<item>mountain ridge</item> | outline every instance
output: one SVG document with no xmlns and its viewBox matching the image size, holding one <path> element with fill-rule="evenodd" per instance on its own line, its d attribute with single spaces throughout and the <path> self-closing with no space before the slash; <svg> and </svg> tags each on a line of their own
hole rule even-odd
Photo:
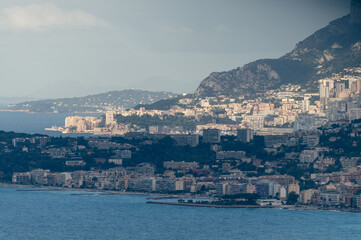
<svg viewBox="0 0 361 240">
<path fill-rule="evenodd" d="M 361 66 L 361 0 L 353 0 L 351 4 L 351 13 L 343 17 L 332 21 L 325 27 L 317 31 L 313 34 L 297 44 L 293 50 L 277 59 L 261 59 L 229 71 L 211 73 L 208 77 L 203 80 L 195 92 L 196 96 L 201 97 L 224 95 L 227 96 L 242 96 L 277 88 L 284 84 L 297 84 L 302 85 L 307 91 L 315 91 L 317 88 L 317 80 L 331 76 L 336 73 L 341 73 L 347 68 L 357 67 Z"/>
<path fill-rule="evenodd" d="M 7 110 L 14 111 L 44 112 L 48 113 L 51 112 L 64 113 L 87 112 L 97 112 L 105 111 L 111 108 L 130 108 L 140 104 L 150 104 L 160 100 L 174 97 L 178 95 L 174 93 L 159 91 L 158 92 L 152 91 L 128 89 L 115 91 L 109 91 L 104 93 L 89 95 L 82 97 L 66 98 L 48 99 L 32 101 L 27 101 L 16 104 L 8 105 Z"/>
</svg>

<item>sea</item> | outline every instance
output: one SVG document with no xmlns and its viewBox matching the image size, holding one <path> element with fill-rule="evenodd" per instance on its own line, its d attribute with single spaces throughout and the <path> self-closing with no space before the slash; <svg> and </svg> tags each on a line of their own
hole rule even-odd
<svg viewBox="0 0 361 240">
<path fill-rule="evenodd" d="M 77 191 L 44 191 L 34 188 L 0 187 L 0 239 L 125 239 L 221 239 L 264 240 L 315 239 L 320 240 L 343 239 L 352 240 L 361 239 L 361 214 L 330 211 L 266 209 L 233 209 L 193 207 L 147 204 L 147 196 L 131 195 L 109 195 L 97 194 L 85 195 Z M 0 112 L 0 130 L 30 133 L 39 133 L 60 136 L 62 133 L 47 132 L 43 128 L 54 126 L 63 126 L 66 114 L 32 114 L 21 112 Z"/>
<path fill-rule="evenodd" d="M 28 191 L 37 189 L 10 187 L 0 187 L 0 239 L 155 239 L 178 239 L 182 240 L 195 239 L 237 239 L 250 240 L 259 239 L 278 240 L 301 239 L 308 240 L 312 239 L 323 240 L 340 239 L 359 240 L 361 236 L 361 215 L 353 213 L 306 210 L 256 209 L 238 209 L 191 207 L 167 205 L 146 204 L 147 196 L 131 195 L 104 195 L 100 194 L 90 195 L 77 195 L 85 192 L 69 191 Z"/>
<path fill-rule="evenodd" d="M 0 130 L 7 131 L 12 131 L 21 133 L 36 134 L 43 134 L 56 137 L 57 136 L 90 136 L 90 134 L 63 134 L 60 132 L 50 131 L 46 131 L 45 128 L 51 128 L 52 126 L 61 127 L 65 125 L 65 118 L 69 116 L 96 116 L 98 117 L 102 115 L 102 113 L 78 113 L 73 114 L 57 113 L 38 113 L 18 112 L 14 112 L 0 111 Z"/>
</svg>

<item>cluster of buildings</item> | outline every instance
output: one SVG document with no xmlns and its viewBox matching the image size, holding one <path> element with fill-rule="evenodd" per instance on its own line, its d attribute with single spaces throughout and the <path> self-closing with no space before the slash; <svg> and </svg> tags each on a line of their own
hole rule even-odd
<svg viewBox="0 0 361 240">
<path fill-rule="evenodd" d="M 50 138 L 45 136 L 37 136 L 35 137 L 30 137 L 22 138 L 24 137 L 14 138 L 12 140 L 12 145 L 16 148 L 19 143 L 23 143 L 28 142 L 32 144 L 37 144 L 41 146 L 45 146 L 49 141 L 50 143 Z"/>
<path fill-rule="evenodd" d="M 311 179 L 317 184 L 321 187 L 308 189 L 300 192 L 299 202 L 302 204 L 323 206 L 328 207 L 343 207 L 347 208 L 351 207 L 361 209 L 361 186 L 360 181 L 361 177 L 360 168 L 355 172 L 344 172 L 324 173 L 312 174 Z"/>
<path fill-rule="evenodd" d="M 205 129 L 201 137 L 195 134 L 183 134 L 168 135 L 174 140 L 173 147 L 177 148 L 188 147 L 196 149 L 201 145 L 206 145 L 214 157 L 205 164 L 204 161 L 164 161 L 161 167 L 157 166 L 152 162 L 144 162 L 131 166 L 123 166 L 123 160 L 133 161 L 133 156 L 142 146 L 156 144 L 160 137 L 156 134 L 141 135 L 131 134 L 129 138 L 139 140 L 138 146 L 102 138 L 88 138 L 83 146 L 75 139 L 71 139 L 68 147 L 52 145 L 51 139 L 43 140 L 22 139 L 18 138 L 13 139 L 13 147 L 21 148 L 22 144 L 31 142 L 45 154 L 53 159 L 63 159 L 68 171 L 60 172 L 53 172 L 49 170 L 37 169 L 27 172 L 14 172 L 12 182 L 18 184 L 29 184 L 70 188 L 91 188 L 120 191 L 130 191 L 156 193 L 178 193 L 201 194 L 206 196 L 219 197 L 226 195 L 234 195 L 240 193 L 256 193 L 261 197 L 259 204 L 271 204 L 275 205 L 285 203 L 291 193 L 298 195 L 298 204 L 340 208 L 361 208 L 361 164 L 360 149 L 354 157 L 344 153 L 341 145 L 328 146 L 321 142 L 321 138 L 330 143 L 336 143 L 344 138 L 351 141 L 355 150 L 361 142 L 361 123 L 355 122 L 340 126 L 325 126 L 317 131 L 295 131 L 291 134 L 257 136 L 252 129 L 238 129 L 236 139 L 221 137 L 220 129 Z M 243 150 L 225 150 L 231 146 L 241 144 L 261 145 L 270 156 L 275 155 L 274 159 L 265 159 L 249 152 L 247 148 Z M 105 158 L 93 157 L 98 167 L 93 166 L 88 170 L 84 170 L 89 161 L 82 158 L 80 151 L 90 154 L 97 150 L 107 153 Z M 292 168 L 286 168 L 289 163 L 294 163 L 293 167 L 302 172 L 300 176 L 295 179 L 296 174 L 292 174 Z M 102 169 L 103 164 L 111 164 L 110 168 Z M 340 131 L 348 134 L 341 136 Z M 336 166 L 340 168 L 329 171 Z"/>
<path fill-rule="evenodd" d="M 308 93 L 302 90 L 300 85 L 285 84 L 276 90 L 271 90 L 258 95 L 255 99 L 229 98 L 224 96 L 200 98 L 188 95 L 179 98 L 177 102 L 168 110 L 147 110 L 143 107 L 136 109 L 116 109 L 106 112 L 103 122 L 100 118 L 75 116 L 66 118 L 65 128 L 78 132 L 89 131 L 97 135 L 123 135 L 129 132 L 147 132 L 151 134 L 180 134 L 185 133 L 202 134 L 202 130 L 212 128 L 221 130 L 224 135 L 235 135 L 238 129 L 248 128 L 262 135 L 282 134 L 294 131 L 313 131 L 328 122 L 349 121 L 361 118 L 361 83 L 360 68 L 344 70 L 351 75 L 335 75 L 331 78 L 319 80 L 319 93 Z M 145 128 L 130 122 L 117 123 L 117 116 L 127 117 L 132 116 L 142 117 L 146 115 L 162 119 L 167 116 L 174 116 L 190 119 L 195 123 L 195 127 L 192 131 L 183 126 L 151 125 Z M 205 118 L 214 120 L 204 123 Z"/>
<path fill-rule="evenodd" d="M 65 129 L 67 129 L 71 131 L 82 132 L 93 131 L 95 127 L 96 127 L 101 123 L 101 119 L 100 119 L 96 117 L 90 117 L 74 116 L 70 116 L 65 118 Z"/>
<path fill-rule="evenodd" d="M 145 163 L 140 164 L 134 167 L 121 167 L 111 168 L 107 170 L 99 170 L 63 172 L 50 172 L 49 170 L 35 169 L 29 172 L 18 173 L 14 173 L 12 181 L 17 184 L 30 184 L 46 186 L 54 186 L 70 188 L 92 188 L 122 191 L 131 191 L 155 193 L 202 193 L 211 196 L 216 196 L 231 195 L 241 193 L 258 193 L 263 198 L 273 198 L 277 197 L 282 200 L 286 200 L 289 193 L 294 192 L 300 195 L 300 186 L 294 177 L 286 175 L 278 175 L 247 178 L 243 175 L 235 176 L 224 176 L 220 178 L 208 177 L 195 177 L 191 174 L 187 174 L 181 177 L 176 177 L 174 173 L 180 171 L 188 173 L 192 170 L 200 169 L 197 163 L 188 163 L 164 162 L 164 166 L 167 170 L 162 174 L 155 174 L 155 169 L 152 165 Z"/>
<path fill-rule="evenodd" d="M 256 193 L 268 203 L 274 203 L 268 199 L 275 199 L 275 203 L 286 201 L 291 192 L 298 195 L 298 203 L 332 207 L 361 207 L 361 151 L 361 124 L 355 119 L 361 119 L 361 77 L 354 75 L 336 75 L 332 78 L 319 80 L 319 93 L 307 93 L 297 85 L 285 85 L 276 90 L 270 90 L 253 99 L 218 97 L 196 98 L 186 95 L 180 98 L 169 110 L 119 109 L 107 112 L 104 119 L 89 117 L 67 117 L 65 128 L 74 128 L 78 131 L 92 131 L 97 134 L 121 136 L 122 141 L 114 141 L 110 138 L 88 138 L 85 145 L 75 144 L 71 148 L 52 146 L 44 140 L 40 151 L 53 159 L 62 158 L 69 171 L 55 172 L 39 169 L 23 173 L 13 173 L 13 183 L 33 184 L 68 187 L 78 187 L 147 192 L 172 193 L 196 193 L 213 196 L 233 195 L 239 193 Z M 175 161 L 170 157 L 146 162 L 133 157 L 147 146 L 152 146 L 167 137 L 173 140 L 168 143 L 173 150 L 191 148 L 193 153 L 208 151 L 208 159 L 199 159 L 190 161 L 186 159 Z M 133 124 L 117 122 L 117 116 L 146 116 L 164 117 L 171 116 L 194 119 L 196 126 L 191 132 L 183 126 L 151 125 L 144 129 Z M 215 120 L 204 124 L 201 120 L 210 117 Z M 93 157 L 92 161 L 83 158 L 85 153 Z M 22 140 L 15 140 L 12 141 L 15 148 Z M 96 151 L 103 151 L 104 157 L 99 157 Z M 131 164 L 134 159 L 138 160 L 137 164 Z M 357 70 L 349 68 L 348 72 Z M 130 141 L 132 145 L 123 141 Z"/>
</svg>

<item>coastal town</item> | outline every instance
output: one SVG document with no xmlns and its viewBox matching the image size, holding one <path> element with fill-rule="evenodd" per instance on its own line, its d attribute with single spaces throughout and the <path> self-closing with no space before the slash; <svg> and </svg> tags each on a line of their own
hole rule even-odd
<svg viewBox="0 0 361 240">
<path fill-rule="evenodd" d="M 80 0 L 75 1 L 3 0 L 0 4 L 0 22 L 2 61 L 0 96 L 0 239 L 125 239 L 164 240 L 196 239 L 289 240 L 360 240 L 361 233 L 361 0 L 330 0 L 290 1 L 282 0 L 166 1 L 130 0 L 114 1 Z"/>
<path fill-rule="evenodd" d="M 164 134 L 182 134 L 187 133 L 201 134 L 203 129 L 213 128 L 221 130 L 223 135 L 234 135 L 237 129 L 249 128 L 259 135 L 265 135 L 288 134 L 294 131 L 312 131 L 328 122 L 334 122 L 345 120 L 350 121 L 361 118 L 361 104 L 359 100 L 361 89 L 361 68 L 345 69 L 345 74 L 334 74 L 333 78 L 320 79 L 318 85 L 318 91 L 308 93 L 299 85 L 282 85 L 278 90 L 269 90 L 249 97 L 245 96 L 235 98 L 223 96 L 211 97 L 198 97 L 193 94 L 184 94 L 174 98 L 147 105 L 141 105 L 128 109 L 120 108 L 110 105 L 102 118 L 94 117 L 70 116 L 65 119 L 65 126 L 58 128 L 47 128 L 47 130 L 60 131 L 67 133 L 73 132 L 78 133 L 92 133 L 96 135 L 123 135 L 129 132 Z"/>
<path fill-rule="evenodd" d="M 15 184 L 81 189 L 106 190 L 127 193 L 151 193 L 206 197 L 215 200 L 195 203 L 180 199 L 177 204 L 236 206 L 278 206 L 287 205 L 325 207 L 340 209 L 361 209 L 361 77 L 354 75 L 319 80 L 319 93 L 307 93 L 296 85 L 283 86 L 279 90 L 268 91 L 254 99 L 214 98 L 194 98 L 184 95 L 174 100 L 168 110 L 150 109 L 152 105 L 141 106 L 137 109 L 110 109 L 102 118 L 77 116 L 65 118 L 65 128 L 77 132 L 91 131 L 98 136 L 82 137 L 51 137 L 40 135 L 25 135 L 2 132 L 0 147 L 3 159 L 14 158 L 13 163 L 2 162 L 0 173 L 1 181 Z"/>
</svg>

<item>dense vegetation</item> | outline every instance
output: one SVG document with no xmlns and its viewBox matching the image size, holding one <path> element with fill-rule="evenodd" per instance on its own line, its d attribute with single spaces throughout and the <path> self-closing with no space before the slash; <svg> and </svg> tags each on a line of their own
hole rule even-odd
<svg viewBox="0 0 361 240">
<path fill-rule="evenodd" d="M 117 115 L 116 118 L 118 124 L 130 124 L 138 126 L 142 128 L 148 129 L 150 125 L 151 127 L 156 125 L 173 127 L 178 126 L 182 126 L 186 130 L 195 130 L 197 124 L 198 125 L 212 123 L 227 124 L 231 124 L 236 123 L 228 118 L 220 118 L 209 116 L 204 116 L 197 121 L 194 117 L 186 117 L 181 114 L 173 116 L 171 115 L 165 115 L 162 119 L 158 116 L 153 116 L 146 114 L 141 116 L 135 115 L 127 116 Z"/>
<path fill-rule="evenodd" d="M 301 190 L 315 187 L 315 183 L 308 178 L 312 173 L 341 171 L 340 157 L 360 157 L 361 135 L 357 132 L 361 124 L 359 119 L 350 124 L 338 125 L 332 125 L 330 129 L 321 129 L 322 133 L 320 140 L 320 146 L 330 148 L 329 152 L 325 151 L 325 157 L 332 157 L 336 159 L 336 163 L 323 171 L 314 168 L 312 164 L 306 167 L 298 164 L 298 159 L 285 159 L 285 153 L 299 153 L 305 149 L 305 145 L 289 146 L 281 145 L 275 152 L 266 150 L 263 143 L 264 139 L 260 136 L 255 136 L 253 143 L 244 143 L 237 141 L 234 136 L 224 136 L 218 147 L 224 151 L 244 151 L 251 162 L 239 161 L 231 161 L 231 167 L 245 171 L 254 176 L 258 176 L 270 174 L 287 174 L 293 176 L 300 181 Z M 38 168 L 48 169 L 54 172 L 79 170 L 78 169 L 88 170 L 92 168 L 107 169 L 116 165 L 97 161 L 97 158 L 107 159 L 114 155 L 114 149 L 104 150 L 90 147 L 86 138 L 52 138 L 44 147 L 27 141 L 19 143 L 13 147 L 12 138 L 29 138 L 41 135 L 31 135 L 0 131 L 0 178 L 10 181 L 13 172 L 23 172 Z M 164 161 L 174 161 L 197 162 L 201 165 L 209 165 L 211 170 L 217 174 L 222 173 L 222 162 L 217 161 L 216 152 L 211 149 L 210 144 L 203 144 L 201 136 L 199 145 L 195 147 L 177 146 L 172 138 L 168 136 L 161 139 L 155 139 L 145 136 L 144 138 L 131 140 L 120 137 L 112 137 L 110 141 L 121 144 L 128 143 L 132 152 L 132 159 L 122 161 L 125 167 L 147 162 L 155 166 L 158 173 L 162 173 Z M 64 164 L 68 157 L 60 158 L 52 158 L 47 154 L 41 152 L 50 148 L 66 148 L 87 163 L 85 167 L 69 167 Z M 269 173 L 265 172 L 267 164 L 273 164 L 276 171 Z M 253 160 L 260 161 L 259 165 L 254 165 Z M 76 148 L 79 144 L 83 148 Z"/>
</svg>

